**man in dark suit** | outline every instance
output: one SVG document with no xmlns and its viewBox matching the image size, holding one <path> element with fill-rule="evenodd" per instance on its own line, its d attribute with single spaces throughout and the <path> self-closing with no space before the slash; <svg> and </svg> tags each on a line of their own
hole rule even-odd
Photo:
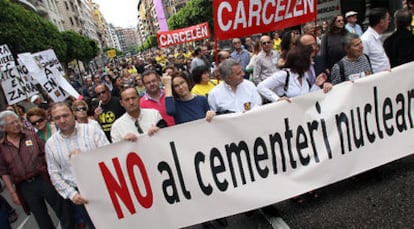
<svg viewBox="0 0 414 229">
<path fill-rule="evenodd" d="M 395 67 L 409 62 L 414 61 L 414 35 L 412 34 L 411 27 L 412 13 L 407 9 L 401 9 L 395 12 L 395 21 L 397 30 L 389 37 L 385 40 L 383 45 L 386 53 L 390 61 L 391 67 Z"/>
<path fill-rule="evenodd" d="M 297 41 L 297 45 L 308 46 L 312 46 L 313 50 L 313 52 L 311 56 L 313 60 L 313 62 L 311 65 L 310 69 L 305 73 L 311 84 L 312 85 L 314 84 L 317 77 L 321 75 L 323 75 L 327 80 L 329 77 L 329 73 L 325 59 L 321 56 L 317 54 L 319 50 L 315 36 L 308 34 L 304 34 L 299 37 Z M 326 82 L 321 87 L 323 88 L 325 92 L 329 91 L 332 87 L 332 83 Z"/>
</svg>

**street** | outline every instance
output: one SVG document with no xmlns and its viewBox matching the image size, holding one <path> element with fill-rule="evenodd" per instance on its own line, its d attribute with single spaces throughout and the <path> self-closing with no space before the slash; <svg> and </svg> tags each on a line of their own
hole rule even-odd
<svg viewBox="0 0 414 229">
<path fill-rule="evenodd" d="M 414 155 L 407 157 L 361 174 L 345 180 L 317 190 L 318 198 L 307 195 L 303 203 L 298 203 L 292 200 L 287 200 L 274 205 L 280 214 L 278 218 L 263 214 L 261 211 L 255 211 L 248 215 L 243 213 L 227 218 L 229 223 L 228 229 L 237 229 L 306 228 L 410 228 L 414 223 L 414 180 Z M 35 229 L 37 225 L 32 216 L 26 216 L 20 207 L 13 205 L 20 216 L 12 225 L 13 229 Z M 186 228 L 189 229 L 202 229 L 200 224 Z M 3 194 L 6 199 L 10 200 L 8 192 L 4 190 Z M 217 229 L 221 227 L 213 222 Z M 52 213 L 54 220 L 58 223 L 56 218 Z"/>
</svg>

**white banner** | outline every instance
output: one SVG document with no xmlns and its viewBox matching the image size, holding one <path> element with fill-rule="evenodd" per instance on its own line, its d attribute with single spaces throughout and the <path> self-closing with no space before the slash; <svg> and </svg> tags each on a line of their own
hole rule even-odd
<svg viewBox="0 0 414 229">
<path fill-rule="evenodd" d="M 89 200 L 87 208 L 97 228 L 179 228 L 269 205 L 338 181 L 411 154 L 414 149 L 413 133 L 414 123 L 414 80 L 412 76 L 414 62 L 394 69 L 390 72 L 379 73 L 360 80 L 354 83 L 348 82 L 336 86 L 327 94 L 317 92 L 292 99 L 291 103 L 279 102 L 263 106 L 243 114 L 231 114 L 215 117 L 211 123 L 201 120 L 162 129 L 152 137 L 142 135 L 136 143 L 122 142 L 81 154 L 72 161 L 81 193 Z"/>
</svg>

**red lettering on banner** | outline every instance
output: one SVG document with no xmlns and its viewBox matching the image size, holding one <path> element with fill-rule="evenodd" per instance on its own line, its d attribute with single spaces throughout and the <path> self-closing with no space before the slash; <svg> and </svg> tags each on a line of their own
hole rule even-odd
<svg viewBox="0 0 414 229">
<path fill-rule="evenodd" d="M 271 31 L 301 24 L 313 20 L 316 16 L 316 0 L 241 0 L 237 1 L 223 0 L 213 0 L 214 16 L 214 26 L 217 39 L 221 40 L 245 36 L 258 33 Z"/>
<path fill-rule="evenodd" d="M 208 23 L 203 23 L 197 25 L 181 29 L 170 31 L 159 32 L 157 33 L 158 45 L 160 47 L 165 47 L 191 42 L 197 40 L 206 39 L 210 37 L 210 33 L 208 25 Z"/>
<path fill-rule="evenodd" d="M 117 180 L 113 175 L 105 164 L 102 162 L 98 163 L 113 205 L 115 209 L 118 219 L 125 218 L 121 208 L 119 200 L 121 200 L 131 214 L 135 214 L 136 212 L 128 186 L 118 158 L 113 158 L 112 162 L 115 169 Z M 140 157 L 135 153 L 132 152 L 128 154 L 126 161 L 126 165 L 128 173 L 129 178 L 136 197 L 141 206 L 145 208 L 150 208 L 153 203 L 153 196 L 151 187 L 147 173 L 144 165 Z M 146 197 L 142 195 L 137 184 L 134 169 L 136 165 L 141 173 L 141 177 L 144 183 L 146 193 Z"/>
</svg>

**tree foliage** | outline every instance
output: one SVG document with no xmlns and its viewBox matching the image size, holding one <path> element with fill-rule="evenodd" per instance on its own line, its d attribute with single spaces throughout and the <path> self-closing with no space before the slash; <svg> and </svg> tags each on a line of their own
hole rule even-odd
<svg viewBox="0 0 414 229">
<path fill-rule="evenodd" d="M 156 35 L 152 35 L 150 36 L 145 40 L 144 44 L 139 47 L 138 50 L 139 51 L 143 51 L 157 46 L 157 40 Z"/>
<path fill-rule="evenodd" d="M 66 52 L 66 45 L 61 36 L 56 26 L 34 13 L 17 4 L 11 3 L 7 0 L 0 0 L 0 44 L 7 44 L 12 51 L 14 55 L 24 52 L 36 52 L 52 48 L 55 52 L 58 58 L 63 58 Z"/>
<path fill-rule="evenodd" d="M 207 21 L 209 25 L 210 31 L 213 31 L 213 15 L 212 0 L 191 0 L 174 15 L 168 19 L 168 25 L 170 30 L 173 30 L 187 27 L 206 22 Z"/>
<path fill-rule="evenodd" d="M 70 31 L 59 32 L 55 25 L 54 25 L 45 19 L 17 4 L 12 3 L 8 0 L 0 0 L 0 44 L 7 44 L 13 53 L 14 55 L 25 52 L 32 52 L 32 53 L 49 49 L 53 49 L 59 59 L 66 68 L 68 62 L 77 59 L 87 63 L 99 54 L 99 49 L 96 41 L 90 39 L 76 32 Z"/>
</svg>

